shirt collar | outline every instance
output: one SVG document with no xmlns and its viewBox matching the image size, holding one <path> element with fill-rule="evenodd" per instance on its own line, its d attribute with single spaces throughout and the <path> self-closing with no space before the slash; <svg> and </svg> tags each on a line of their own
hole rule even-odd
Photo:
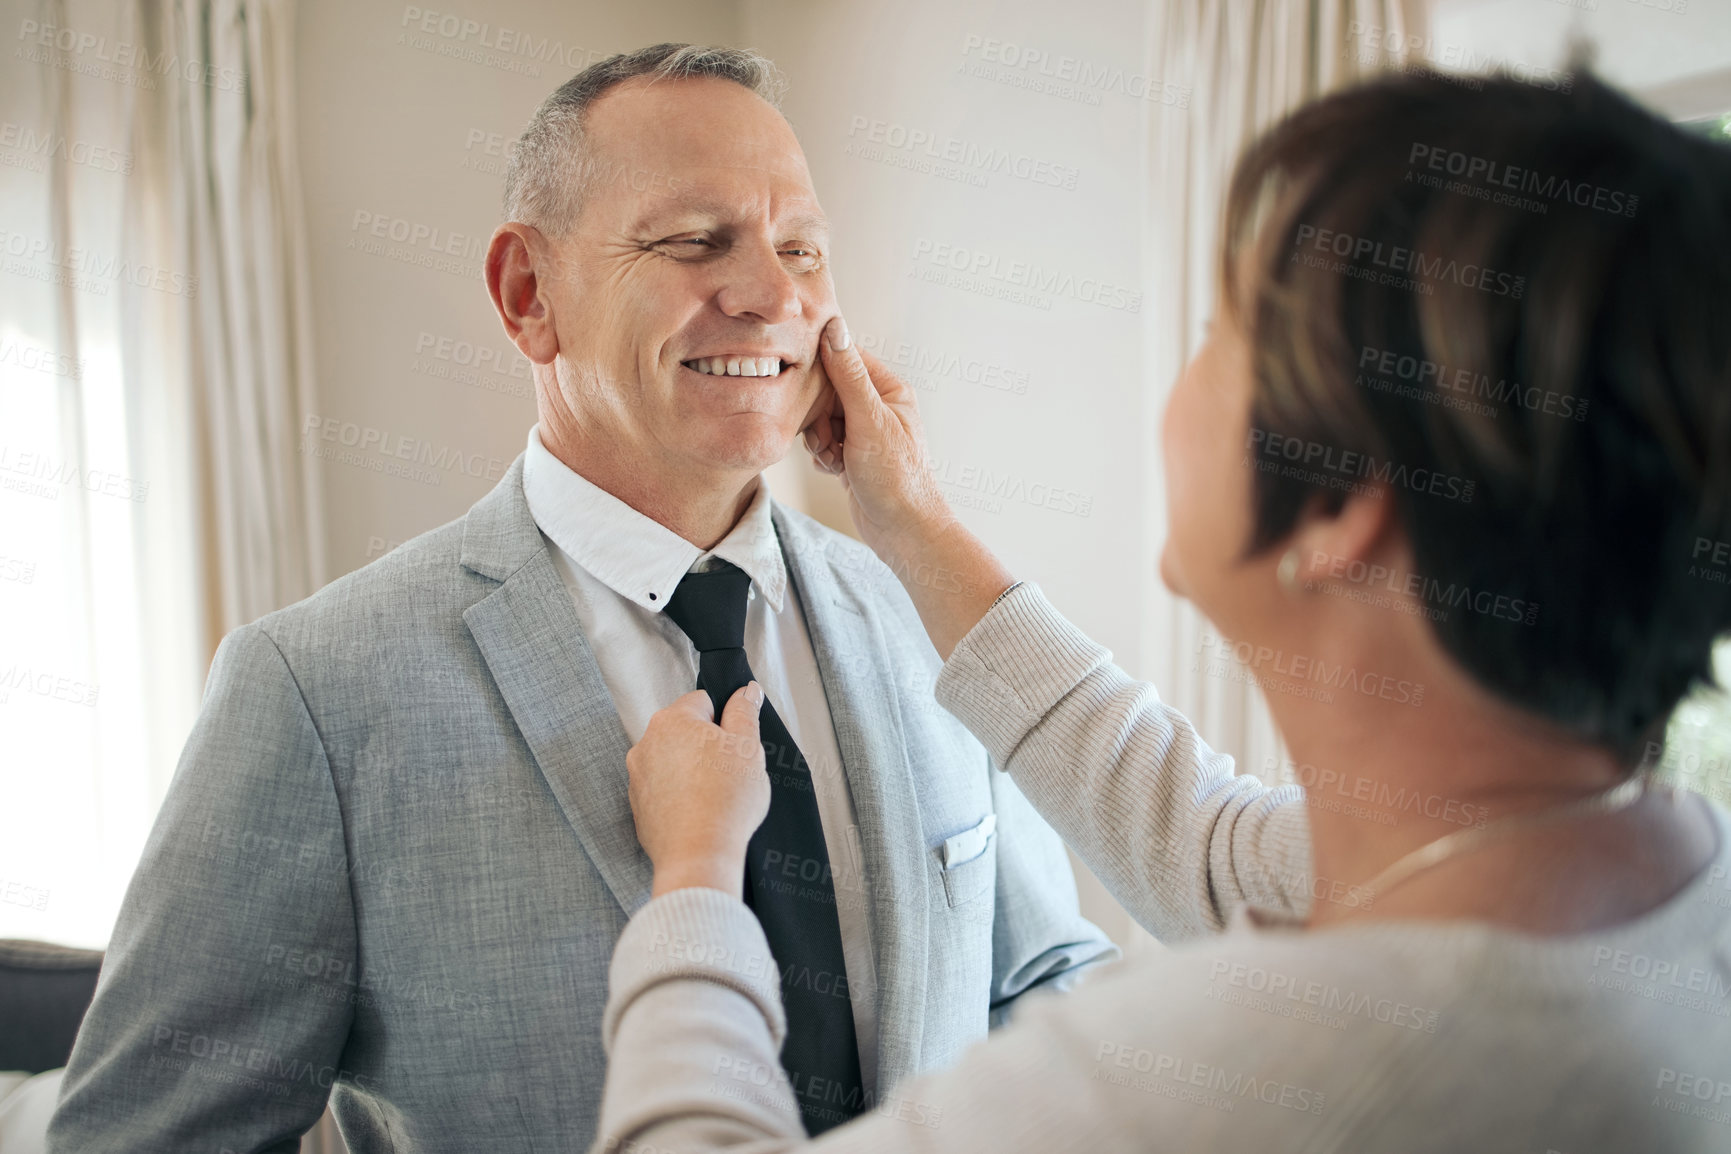
<svg viewBox="0 0 1731 1154">
<path fill-rule="evenodd" d="M 523 491 L 532 516 L 542 532 L 573 561 L 619 595 L 652 612 L 662 611 L 683 576 L 701 561 L 719 557 L 741 568 L 776 613 L 783 608 L 788 575 L 771 515 L 772 504 L 767 485 L 761 478 L 752 503 L 723 540 L 706 552 L 578 474 L 544 447 L 537 424 L 529 430 L 523 472 Z"/>
</svg>

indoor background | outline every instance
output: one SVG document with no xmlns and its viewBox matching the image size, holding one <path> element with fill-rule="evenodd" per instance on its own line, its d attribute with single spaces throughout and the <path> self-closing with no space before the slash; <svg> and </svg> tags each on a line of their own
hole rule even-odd
<svg viewBox="0 0 1731 1154">
<path fill-rule="evenodd" d="M 833 2 L 762 0 L 431 0 L 437 7 L 370 0 L 212 0 L 159 3 L 5 0 L 0 22 L 0 542 L 0 935 L 101 948 L 193 718 L 220 637 L 466 512 L 522 450 L 535 410 L 527 364 L 505 340 L 480 277 L 510 144 L 543 98 L 578 69 L 613 53 L 667 40 L 750 46 L 775 60 L 789 81 L 785 105 L 834 228 L 837 295 L 863 345 L 903 371 L 918 391 L 940 480 L 963 519 L 1137 677 L 1150 679 L 1246 772 L 1292 780 L 1251 678 L 1158 581 L 1163 501 L 1157 430 L 1165 393 L 1196 342 L 1212 294 L 1216 212 L 1231 163 L 1249 137 L 1302 100 L 1367 72 L 1429 63 L 1470 76 L 1502 67 L 1545 84 L 1568 84 L 1567 45 L 1579 36 L 1604 76 L 1673 118 L 1723 133 L 1731 106 L 1731 4 L 1723 0 L 996 0 Z M 1723 799 L 1730 742 L 1714 699 L 1701 699 L 1675 722 L 1667 769 Z M 795 452 L 770 474 L 777 498 L 847 530 L 839 489 Z M 1077 866 L 1088 914 L 1128 948 L 1156 948 Z"/>
</svg>

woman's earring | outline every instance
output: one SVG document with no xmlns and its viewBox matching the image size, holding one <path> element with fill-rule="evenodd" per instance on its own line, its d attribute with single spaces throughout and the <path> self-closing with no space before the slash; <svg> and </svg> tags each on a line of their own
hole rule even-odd
<svg viewBox="0 0 1731 1154">
<path fill-rule="evenodd" d="M 1299 551 L 1295 548 L 1287 551 L 1282 557 L 1277 569 L 1277 580 L 1282 589 L 1290 595 L 1296 596 L 1300 591 L 1298 580 L 1298 573 L 1301 562 Z"/>
</svg>

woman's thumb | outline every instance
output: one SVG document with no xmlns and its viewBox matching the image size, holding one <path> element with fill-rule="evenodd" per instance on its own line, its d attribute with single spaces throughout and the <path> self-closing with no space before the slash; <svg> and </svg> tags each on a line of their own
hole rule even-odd
<svg viewBox="0 0 1731 1154">
<path fill-rule="evenodd" d="M 820 344 L 825 371 L 843 406 L 845 414 L 850 417 L 866 416 L 883 403 L 878 390 L 842 317 L 838 314 L 830 320 L 823 331 Z"/>
<path fill-rule="evenodd" d="M 743 686 L 732 695 L 725 706 L 720 723 L 722 729 L 731 734 L 756 741 L 759 729 L 759 712 L 764 700 L 764 693 L 759 683 L 754 680 Z"/>
</svg>

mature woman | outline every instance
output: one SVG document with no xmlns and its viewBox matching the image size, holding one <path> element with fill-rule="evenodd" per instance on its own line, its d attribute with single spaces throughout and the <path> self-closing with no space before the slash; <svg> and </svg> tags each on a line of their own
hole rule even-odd
<svg viewBox="0 0 1731 1154">
<path fill-rule="evenodd" d="M 1731 1150 L 1731 816 L 1698 798 L 1648 783 L 1639 765 L 1676 701 L 1708 674 L 1711 640 L 1731 624 L 1731 324 L 1731 156 L 1647 114 L 1589 77 L 1565 95 L 1499 79 L 1475 90 L 1432 76 L 1405 76 L 1340 93 L 1297 112 L 1242 158 L 1227 205 L 1221 300 L 1207 339 L 1173 392 L 1163 425 L 1170 526 L 1161 572 L 1270 683 L 1269 705 L 1310 792 L 1240 776 L 1146 685 L 1135 682 L 955 520 L 927 473 L 912 392 L 831 323 L 823 355 L 840 407 L 814 424 L 807 448 L 847 483 L 860 534 L 903 580 L 944 662 L 936 693 L 1143 925 L 1177 946 L 1104 972 L 1070 996 L 1040 999 L 953 1069 L 892 1086 L 865 1117 L 823 1135 L 822 1150 L 1692 1151 Z M 606 1149 L 785 1151 L 805 1142 L 793 1089 L 778 1074 L 781 1007 L 762 932 L 739 898 L 746 842 L 768 804 L 749 685 L 715 723 L 701 692 L 663 710 L 631 757 L 633 808 L 656 884 L 616 948 L 605 1031 L 611 1059 L 599 1144 Z"/>
</svg>

